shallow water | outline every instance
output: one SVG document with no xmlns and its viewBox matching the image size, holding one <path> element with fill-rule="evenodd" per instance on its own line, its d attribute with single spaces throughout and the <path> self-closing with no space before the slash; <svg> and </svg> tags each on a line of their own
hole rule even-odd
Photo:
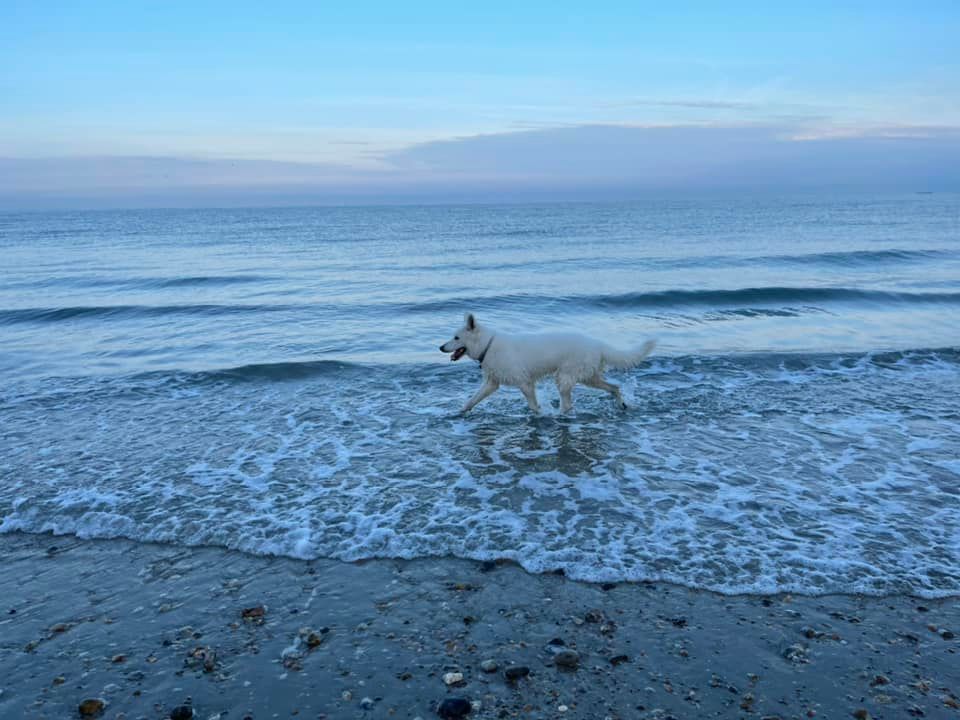
<svg viewBox="0 0 960 720">
<path fill-rule="evenodd" d="M 569 576 L 591 580 L 664 579 L 725 592 L 911 592 L 931 596 L 960 594 L 960 196 L 710 198 L 656 199 L 637 204 L 115 212 L 0 215 L 0 382 L 0 531 L 29 530 L 221 546 L 301 557 L 511 557 L 535 572 L 562 568 Z M 469 361 L 452 364 L 435 349 L 457 329 L 465 309 L 502 330 L 579 329 L 624 347 L 655 336 L 660 345 L 648 364 L 609 375 L 624 386 L 631 409 L 620 413 L 605 394 L 580 388 L 574 416 L 559 416 L 553 385 L 541 386 L 545 415 L 532 418 L 517 390 L 502 390 L 464 419 L 455 412 L 479 383 L 479 369 Z"/>
</svg>

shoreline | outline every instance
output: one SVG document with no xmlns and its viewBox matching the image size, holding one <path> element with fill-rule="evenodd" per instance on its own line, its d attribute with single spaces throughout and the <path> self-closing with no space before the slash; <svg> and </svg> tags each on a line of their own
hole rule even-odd
<svg viewBox="0 0 960 720">
<path fill-rule="evenodd" d="M 728 595 L 662 582 L 587 583 L 556 574 L 532 575 L 513 562 L 482 562 L 449 558 L 344 562 L 256 556 L 214 547 L 180 547 L 123 540 L 80 540 L 74 536 L 0 534 L 0 551 L 5 559 L 0 610 L 0 716 L 7 718 L 80 718 L 78 707 L 85 698 L 105 700 L 103 718 L 168 718 L 176 708 L 189 704 L 197 718 L 436 718 L 439 703 L 456 697 L 473 704 L 471 718 L 807 718 L 849 718 L 862 709 L 875 718 L 960 718 L 960 599 L 897 595 Z M 482 662 L 495 661 L 497 670 L 485 673 Z"/>
</svg>

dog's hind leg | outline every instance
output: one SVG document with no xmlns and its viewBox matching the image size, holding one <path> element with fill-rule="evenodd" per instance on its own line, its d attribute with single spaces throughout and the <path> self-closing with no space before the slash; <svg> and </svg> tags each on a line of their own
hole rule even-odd
<svg viewBox="0 0 960 720">
<path fill-rule="evenodd" d="M 463 414 L 468 412 L 479 403 L 493 393 L 499 388 L 499 383 L 487 379 L 484 384 L 465 405 L 461 411 Z"/>
<path fill-rule="evenodd" d="M 582 382 L 589 387 L 605 390 L 611 394 L 616 400 L 622 409 L 626 409 L 626 404 L 622 396 L 621 390 L 617 385 L 607 382 L 605 378 L 599 373 L 587 380 Z"/>
<path fill-rule="evenodd" d="M 573 407 L 572 392 L 574 384 L 567 381 L 562 381 L 558 379 L 557 381 L 557 385 L 560 396 L 560 409 L 561 413 L 567 413 L 571 411 Z"/>
<path fill-rule="evenodd" d="M 527 401 L 529 407 L 533 412 L 538 413 L 540 412 L 540 407 L 537 398 L 535 385 L 531 383 L 528 385 L 521 385 L 520 389 Z"/>
</svg>

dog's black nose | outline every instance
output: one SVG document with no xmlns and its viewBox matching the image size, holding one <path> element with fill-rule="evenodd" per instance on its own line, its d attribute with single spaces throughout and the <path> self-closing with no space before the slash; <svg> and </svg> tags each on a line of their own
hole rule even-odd
<svg viewBox="0 0 960 720">
<path fill-rule="evenodd" d="M 444 351 L 443 346 L 442 344 L 440 347 L 439 345 L 439 349 L 442 353 Z"/>
</svg>

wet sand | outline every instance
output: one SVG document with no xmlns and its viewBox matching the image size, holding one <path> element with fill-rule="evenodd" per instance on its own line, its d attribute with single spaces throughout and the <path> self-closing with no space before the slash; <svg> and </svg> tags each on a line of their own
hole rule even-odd
<svg viewBox="0 0 960 720">
<path fill-rule="evenodd" d="M 186 717 L 227 720 L 278 718 L 438 718 L 439 703 L 448 700 L 443 712 L 470 709 L 470 718 L 890 718 L 960 718 L 960 603 L 957 599 L 839 596 L 724 596 L 666 584 L 590 585 L 555 575 L 533 576 L 514 565 L 446 559 L 349 563 L 253 557 L 212 547 L 191 549 L 127 542 L 10 534 L 0 536 L 0 718 L 78 718 L 83 700 L 103 700 L 99 717 L 124 719 Z M 496 671 L 484 672 L 483 661 L 494 661 Z"/>
</svg>

